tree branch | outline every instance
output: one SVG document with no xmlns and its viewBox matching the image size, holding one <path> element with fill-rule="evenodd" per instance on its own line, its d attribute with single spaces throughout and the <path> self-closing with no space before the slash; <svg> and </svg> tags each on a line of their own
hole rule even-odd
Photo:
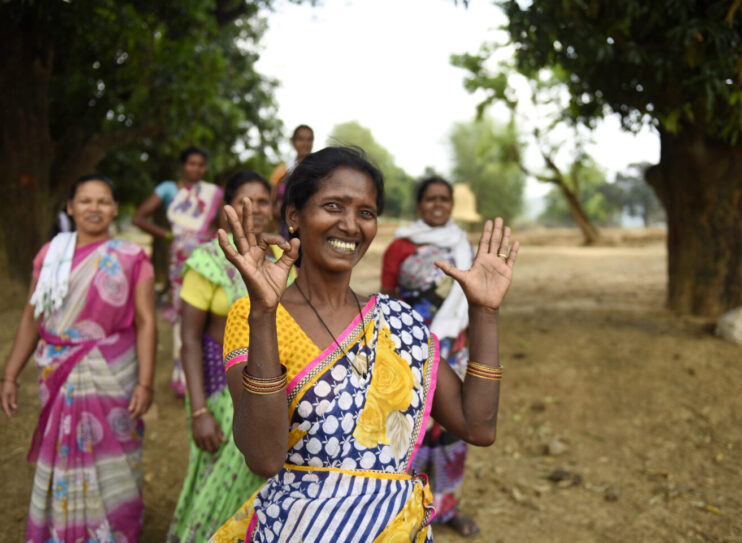
<svg viewBox="0 0 742 543">
<path fill-rule="evenodd" d="M 218 0 L 215 12 L 218 25 L 221 27 L 226 25 L 248 12 L 249 6 L 245 0 L 239 0 L 236 4 L 231 0 Z"/>
</svg>

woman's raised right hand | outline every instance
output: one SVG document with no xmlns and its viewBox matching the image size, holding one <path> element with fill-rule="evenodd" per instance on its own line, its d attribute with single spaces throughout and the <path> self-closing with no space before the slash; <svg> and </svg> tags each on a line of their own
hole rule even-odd
<svg viewBox="0 0 742 543">
<path fill-rule="evenodd" d="M 242 200 L 242 223 L 233 207 L 229 205 L 224 206 L 225 216 L 232 232 L 236 248 L 230 243 L 227 233 L 221 228 L 218 232 L 219 244 L 226 257 L 239 271 L 246 285 L 250 298 L 251 312 L 257 309 L 272 311 L 276 309 L 281 298 L 287 287 L 287 281 L 292 266 L 298 257 L 300 243 L 298 239 L 286 240 L 278 234 L 265 234 L 255 236 L 252 213 L 252 204 L 248 197 Z M 284 252 L 278 261 L 274 262 L 266 258 L 271 244 L 279 246 Z"/>
</svg>

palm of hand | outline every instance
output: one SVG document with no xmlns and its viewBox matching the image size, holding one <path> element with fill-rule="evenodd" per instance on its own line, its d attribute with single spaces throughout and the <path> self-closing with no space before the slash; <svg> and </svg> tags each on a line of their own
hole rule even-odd
<svg viewBox="0 0 742 543">
<path fill-rule="evenodd" d="M 489 221 L 485 223 L 475 259 L 470 269 L 464 272 L 444 261 L 440 261 L 436 263 L 444 272 L 459 282 L 470 306 L 478 306 L 496 310 L 502 303 L 512 280 L 513 268 L 520 243 L 516 241 L 510 249 L 510 227 L 503 227 L 503 222 L 501 218 L 497 218 L 494 222 Z"/>
<path fill-rule="evenodd" d="M 252 307 L 270 310 L 276 308 L 286 288 L 286 284 L 291 267 L 298 256 L 299 240 L 287 241 L 280 236 L 263 234 L 258 237 L 254 231 L 250 198 L 244 198 L 242 205 L 242 222 L 232 206 L 225 206 L 224 211 L 229 225 L 233 233 L 236 249 L 229 240 L 227 233 L 221 228 L 218 233 L 219 244 L 228 260 L 235 266 L 241 275 L 249 293 Z M 270 244 L 278 245 L 284 252 L 280 259 L 275 262 L 266 259 Z"/>
<path fill-rule="evenodd" d="M 266 251 L 258 246 L 252 246 L 245 255 L 238 255 L 235 265 L 243 278 L 250 294 L 252 304 L 260 304 L 266 307 L 273 307 L 277 305 L 285 289 L 288 278 L 289 270 L 266 258 Z"/>
<path fill-rule="evenodd" d="M 502 303 L 512 280 L 512 269 L 503 258 L 490 254 L 478 255 L 470 270 L 463 272 L 459 281 L 470 305 L 477 305 L 496 310 Z"/>
</svg>

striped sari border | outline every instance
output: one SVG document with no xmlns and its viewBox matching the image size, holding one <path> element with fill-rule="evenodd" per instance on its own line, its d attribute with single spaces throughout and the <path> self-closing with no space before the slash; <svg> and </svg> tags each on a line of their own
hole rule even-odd
<svg viewBox="0 0 742 543">
<path fill-rule="evenodd" d="M 249 353 L 249 348 L 246 347 L 237 349 L 231 352 L 226 356 L 224 360 L 225 368 L 225 372 L 235 365 L 242 362 L 247 362 Z"/>
<path fill-rule="evenodd" d="M 422 444 L 425 434 L 428 419 L 431 413 L 433 400 L 437 383 L 437 373 L 440 360 L 440 350 L 439 341 L 436 335 L 431 332 L 431 337 L 433 345 L 433 350 L 429 349 L 428 356 L 425 366 L 425 373 L 423 381 L 423 387 L 427 386 L 426 402 L 423 410 L 419 411 L 414 428 L 413 435 L 417 434 L 417 439 L 413 448 L 408 451 L 405 463 L 405 471 L 409 470 L 413 459 L 418 450 Z"/>
</svg>

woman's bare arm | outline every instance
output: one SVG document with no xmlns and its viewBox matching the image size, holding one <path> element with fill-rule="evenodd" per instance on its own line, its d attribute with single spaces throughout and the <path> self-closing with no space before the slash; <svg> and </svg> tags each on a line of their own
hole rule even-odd
<svg viewBox="0 0 742 543">
<path fill-rule="evenodd" d="M 254 232 L 251 202 L 246 197 L 243 201 L 242 224 L 232 206 L 225 206 L 225 213 L 232 231 L 236 249 L 231 244 L 225 231 L 219 230 L 219 243 L 227 258 L 239 271 L 247 287 L 250 298 L 250 316 L 236 313 L 234 306 L 228 315 L 227 330 L 232 326 L 243 327 L 249 324 L 249 356 L 246 364 L 248 375 L 260 378 L 275 378 L 281 376 L 282 370 L 279 358 L 276 322 L 276 314 L 281 297 L 285 291 L 289 272 L 299 253 L 299 239 L 289 242 L 277 235 L 262 235 L 259 242 Z M 253 472 L 265 477 L 270 477 L 279 471 L 283 464 L 288 446 L 288 410 L 285 389 L 271 394 L 261 395 L 244 390 L 241 384 L 243 363 L 228 369 L 228 381 L 234 405 L 233 433 L 236 445 L 244 455 L 247 464 Z M 265 258 L 270 244 L 278 245 L 284 252 L 277 263 Z"/>
<path fill-rule="evenodd" d="M 463 383 L 450 367 L 444 359 L 439 362 L 437 386 L 431 415 L 448 430 L 462 439 L 475 445 L 486 446 L 495 442 L 499 397 L 500 382 L 481 379 L 467 375 Z M 469 352 L 471 360 L 493 367 L 499 366 L 497 322 L 497 311 L 490 313 L 475 309 L 470 311 L 470 348 Z"/>
<path fill-rule="evenodd" d="M 247 363 L 238 364 L 228 370 L 228 381 L 234 405 L 233 433 L 236 445 L 244 455 L 247 464 L 253 472 L 266 478 L 272 476 L 280 470 L 284 462 L 288 445 L 288 407 L 285 390 L 269 395 L 255 395 L 244 390 L 242 384 L 242 370 L 247 364 L 247 373 L 257 377 L 275 377 L 281 374 L 282 369 L 279 359 L 275 313 L 264 312 L 254 317 L 252 309 L 249 320 L 250 326 L 250 353 Z"/>
<path fill-rule="evenodd" d="M 156 193 L 152 193 L 137 209 L 132 220 L 132 224 L 152 235 L 162 238 L 167 238 L 170 232 L 166 229 L 159 226 L 148 218 L 163 204 L 163 200 Z"/>
<path fill-rule="evenodd" d="M 154 278 L 152 277 L 138 283 L 135 288 L 134 302 L 135 306 L 134 322 L 136 330 L 136 348 L 139 367 L 139 373 L 138 384 L 133 392 L 129 407 L 129 411 L 132 418 L 136 418 L 146 413 L 152 403 L 153 395 L 154 371 L 156 356 L 157 335 L 154 296 Z"/>
<path fill-rule="evenodd" d="M 460 283 L 466 295 L 469 306 L 469 348 L 470 360 L 491 368 L 499 367 L 498 340 L 498 310 L 506 294 L 512 279 L 512 271 L 519 247 L 517 240 L 510 249 L 510 231 L 499 218 L 485 224 L 475 260 L 470 271 L 460 271 L 445 261 L 436 263 L 442 270 Z M 438 383 L 433 406 L 433 417 L 453 433 L 468 442 L 478 445 L 489 445 L 495 441 L 500 382 L 467 375 L 463 383 L 444 360 L 440 362 L 438 372 Z"/>
<path fill-rule="evenodd" d="M 35 289 L 38 280 L 34 279 L 31 284 L 28 296 L 28 300 L 21 317 L 11 349 L 5 364 L 0 391 L 0 396 L 3 410 L 8 417 L 14 417 L 17 413 L 17 379 L 34 350 L 38 339 L 38 328 L 34 318 L 34 307 L 30 303 L 30 299 Z"/>
<path fill-rule="evenodd" d="M 210 412 L 202 412 L 206 407 L 207 398 L 205 393 L 204 380 L 203 338 L 209 319 L 209 312 L 193 306 L 187 302 L 183 301 L 183 307 L 181 329 L 181 359 L 186 379 L 192 416 L 191 427 L 194 441 L 199 448 L 208 452 L 213 452 L 219 449 L 224 440 L 221 430 Z M 198 413 L 194 418 L 193 413 Z"/>
</svg>

